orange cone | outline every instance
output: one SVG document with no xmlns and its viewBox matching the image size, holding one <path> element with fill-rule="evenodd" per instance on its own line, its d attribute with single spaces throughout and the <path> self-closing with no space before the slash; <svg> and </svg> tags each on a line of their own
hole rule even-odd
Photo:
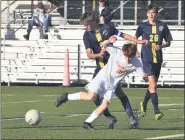
<svg viewBox="0 0 185 140">
<path fill-rule="evenodd" d="M 65 56 L 64 69 L 64 73 L 63 86 L 70 86 L 70 80 L 69 67 L 69 52 L 67 48 L 66 50 Z"/>
</svg>

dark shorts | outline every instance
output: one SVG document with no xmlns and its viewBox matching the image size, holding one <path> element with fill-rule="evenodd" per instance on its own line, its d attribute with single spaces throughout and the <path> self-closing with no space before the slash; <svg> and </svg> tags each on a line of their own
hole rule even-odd
<svg viewBox="0 0 185 140">
<path fill-rule="evenodd" d="M 154 75 L 154 77 L 155 75 L 157 82 L 160 74 L 160 72 L 162 63 L 157 63 L 143 62 L 143 68 L 145 73 L 150 76 Z"/>
<path fill-rule="evenodd" d="M 93 78 L 96 76 L 101 69 L 102 68 L 96 68 L 93 75 Z"/>
</svg>

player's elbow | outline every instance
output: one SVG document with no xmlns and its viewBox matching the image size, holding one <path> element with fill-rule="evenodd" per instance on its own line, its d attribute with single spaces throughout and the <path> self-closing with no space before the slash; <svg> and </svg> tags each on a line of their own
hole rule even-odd
<svg viewBox="0 0 185 140">
<path fill-rule="evenodd" d="M 91 56 L 93 55 L 87 54 L 87 57 L 90 59 L 95 59 Z"/>
<path fill-rule="evenodd" d="M 171 46 L 171 42 L 168 42 L 168 47 Z"/>
</svg>

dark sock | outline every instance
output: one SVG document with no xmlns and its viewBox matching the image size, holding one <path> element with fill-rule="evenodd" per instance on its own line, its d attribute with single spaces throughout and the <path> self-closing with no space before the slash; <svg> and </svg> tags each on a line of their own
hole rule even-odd
<svg viewBox="0 0 185 140">
<path fill-rule="evenodd" d="M 107 117 L 111 117 L 112 116 L 109 111 L 108 108 L 106 108 L 103 113 L 103 115 Z M 98 106 L 102 103 L 103 99 L 104 98 L 99 98 L 95 101 L 94 102 L 96 106 Z"/>
<path fill-rule="evenodd" d="M 158 103 L 158 97 L 157 93 L 152 93 L 150 94 L 152 102 L 154 109 L 154 113 L 157 114 L 161 112 L 159 112 Z"/>
<path fill-rule="evenodd" d="M 132 117 L 134 117 L 130 103 L 128 98 L 125 94 L 125 96 L 119 98 L 125 110 L 125 111 L 130 119 L 131 116 Z"/>
<path fill-rule="evenodd" d="M 147 104 L 151 97 L 150 98 L 150 93 L 148 89 L 147 88 L 146 94 L 143 101 L 143 105 L 145 112 L 146 110 Z"/>
</svg>

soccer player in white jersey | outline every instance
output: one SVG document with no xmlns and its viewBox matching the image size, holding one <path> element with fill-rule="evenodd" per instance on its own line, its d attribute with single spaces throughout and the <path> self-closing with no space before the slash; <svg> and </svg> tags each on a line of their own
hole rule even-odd
<svg viewBox="0 0 185 140">
<path fill-rule="evenodd" d="M 141 63 L 135 55 L 137 50 L 136 45 L 130 43 L 123 45 L 123 49 L 110 45 L 104 49 L 110 54 L 110 57 L 107 64 L 103 67 L 97 75 L 90 83 L 85 86 L 85 89 L 89 92 L 80 92 L 71 94 L 67 93 L 63 93 L 57 100 L 56 102 L 60 105 L 64 103 L 69 100 L 89 100 L 93 101 L 96 100 L 98 95 L 104 98 L 103 101 L 100 106 L 96 108 L 93 112 L 87 119 L 84 123 L 83 128 L 91 130 L 96 130 L 92 127 L 91 123 L 101 115 L 111 102 L 112 98 L 117 95 L 115 95 L 115 90 L 118 84 L 121 79 L 134 71 L 135 71 L 140 74 L 142 78 L 147 76 L 143 73 L 142 65 Z M 113 43 L 116 41 L 116 37 L 112 36 L 109 39 L 103 42 L 103 46 L 107 46 L 108 44 Z"/>
</svg>

